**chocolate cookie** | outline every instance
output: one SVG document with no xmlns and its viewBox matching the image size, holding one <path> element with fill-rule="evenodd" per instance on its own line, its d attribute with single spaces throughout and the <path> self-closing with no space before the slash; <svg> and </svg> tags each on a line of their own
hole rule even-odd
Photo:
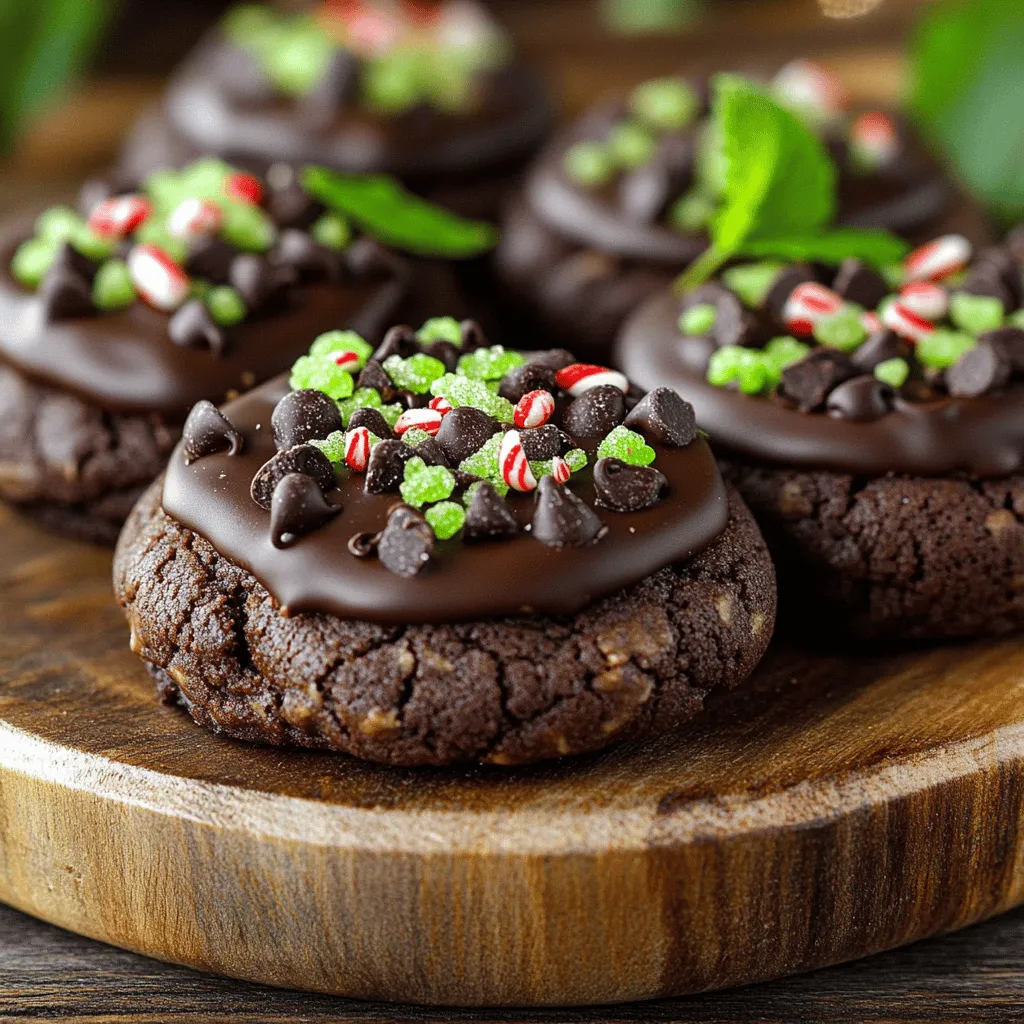
<svg viewBox="0 0 1024 1024">
<path fill-rule="evenodd" d="M 534 162 L 521 189 L 508 209 L 496 258 L 498 272 L 512 299 L 532 312 L 555 339 L 586 356 L 604 361 L 625 318 L 650 296 L 665 287 L 708 248 L 707 225 L 718 207 L 723 163 L 715 141 L 706 81 L 691 83 L 681 77 L 654 80 L 639 85 L 625 101 L 599 106 L 556 135 Z M 911 237 L 928 237 L 956 211 L 971 233 L 985 237 L 984 217 L 959 197 L 911 130 L 894 117 L 876 110 L 852 114 L 843 84 L 814 62 L 796 61 L 777 74 L 770 91 L 781 103 L 802 113 L 822 136 L 836 164 L 839 224 L 861 227 L 885 227 Z"/>
<path fill-rule="evenodd" d="M 390 385 L 321 374 L 329 353 L 316 350 L 294 366 L 290 382 L 276 380 L 225 406 L 219 420 L 204 406 L 171 460 L 165 482 L 144 496 L 119 542 L 114 582 L 132 628 L 133 649 L 155 668 L 165 693 L 182 703 L 200 723 L 240 739 L 332 749 L 395 764 L 443 764 L 467 759 L 513 764 L 598 749 L 611 742 L 673 729 L 696 714 L 708 689 L 739 684 L 760 658 L 772 633 L 775 611 L 773 568 L 747 509 L 728 491 L 685 403 L 665 388 L 643 398 L 615 371 L 575 362 L 560 366 L 549 388 L 525 393 L 515 405 L 498 394 L 530 357 L 545 366 L 554 353 L 522 354 L 484 343 L 477 328 L 452 324 L 447 340 L 460 351 L 454 373 L 425 352 L 441 329 L 417 333 L 416 348 L 374 359 Z M 619 390 L 628 424 L 578 417 L 569 433 L 566 413 L 586 395 L 606 386 Z M 377 410 L 393 436 L 382 438 L 352 420 L 366 407 Z M 335 397 L 346 428 L 332 430 L 322 415 L 324 393 Z M 443 423 L 461 409 L 475 413 L 449 430 L 444 448 L 438 443 Z M 381 347 L 387 350 L 412 333 L 401 327 Z M 535 444 L 523 439 L 550 426 L 556 433 Z M 187 628 L 197 615 L 210 625 L 200 632 Z M 303 425 L 301 434 L 283 431 L 282 423 Z"/>
<path fill-rule="evenodd" d="M 306 196 L 308 218 L 303 228 L 278 218 L 275 188 L 255 176 L 208 158 L 178 172 L 161 171 L 140 184 L 93 183 L 82 191 L 83 213 L 64 207 L 49 208 L 33 222 L 10 222 L 0 236 L 0 496 L 84 537 L 111 543 L 133 500 L 162 469 L 190 407 L 203 398 L 220 401 L 282 371 L 306 348 L 310 335 L 346 325 L 377 341 L 384 321 L 393 316 L 407 293 L 409 270 L 404 260 L 368 236 L 357 236 L 345 219 Z"/>
<path fill-rule="evenodd" d="M 1018 583 L 1024 572 L 1024 526 L 1019 520 L 1024 463 L 1024 326 L 1020 247 L 1014 235 L 1003 245 L 975 252 L 961 236 L 945 236 L 909 254 L 900 272 L 880 273 L 851 259 L 827 275 L 810 267 L 752 264 L 735 266 L 684 299 L 665 291 L 651 300 L 627 322 L 617 347 L 621 364 L 638 382 L 666 381 L 691 403 L 725 459 L 727 474 L 756 514 L 778 564 L 787 618 L 871 636 L 933 638 L 1002 634 L 1024 627 L 1024 604 Z M 741 298 L 755 328 L 739 345 L 717 336 L 718 308 Z"/>
</svg>

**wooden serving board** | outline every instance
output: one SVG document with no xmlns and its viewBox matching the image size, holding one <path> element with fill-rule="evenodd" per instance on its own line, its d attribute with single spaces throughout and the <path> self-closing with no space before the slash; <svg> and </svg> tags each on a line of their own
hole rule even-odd
<svg viewBox="0 0 1024 1024">
<path fill-rule="evenodd" d="M 889 656 L 805 656 L 777 650 L 743 693 L 716 702 L 688 733 L 533 770 L 392 771 L 337 757 L 253 747 L 215 738 L 155 699 L 147 675 L 127 649 L 126 629 L 108 591 L 109 555 L 44 535 L 12 514 L 0 511 L 0 900 L 69 929 L 152 956 L 270 984 L 370 998 L 445 1004 L 584 1004 L 638 999 L 735 985 L 842 961 L 980 920 L 1023 901 L 1024 642 L 985 643 Z"/>
</svg>

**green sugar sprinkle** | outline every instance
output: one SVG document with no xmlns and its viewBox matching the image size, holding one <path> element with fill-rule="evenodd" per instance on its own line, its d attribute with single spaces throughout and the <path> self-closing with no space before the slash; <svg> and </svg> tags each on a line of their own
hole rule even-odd
<svg viewBox="0 0 1024 1024">
<path fill-rule="evenodd" d="M 687 126 L 699 112 L 700 100 L 695 90 L 687 83 L 677 78 L 668 77 L 647 81 L 636 87 L 630 97 L 630 106 L 634 114 L 647 125 L 658 131 L 677 131 Z"/>
<path fill-rule="evenodd" d="M 290 385 L 293 390 L 312 389 L 321 391 L 336 400 L 346 399 L 352 396 L 354 389 L 354 382 L 351 375 L 330 360 L 306 355 L 299 358 L 292 367 Z"/>
<path fill-rule="evenodd" d="M 1024 309 L 1020 309 L 1009 315 L 1006 320 L 1007 325 L 1020 329 L 1024 329 Z"/>
<path fill-rule="evenodd" d="M 450 470 L 442 466 L 427 466 L 421 458 L 414 457 L 405 464 L 403 481 L 400 486 L 400 491 L 404 501 L 418 508 L 429 503 L 442 501 L 450 497 L 455 487 L 455 478 Z"/>
<path fill-rule="evenodd" d="M 672 205 L 668 215 L 669 222 L 675 229 L 684 233 L 694 233 L 705 229 L 710 222 L 717 208 L 715 201 L 699 190 L 695 189 L 681 197 Z"/>
<path fill-rule="evenodd" d="M 342 252 L 348 247 L 352 239 L 352 230 L 347 220 L 342 216 L 334 212 L 327 212 L 317 219 L 310 229 L 310 234 L 314 241 L 326 248 L 336 252 Z"/>
<path fill-rule="evenodd" d="M 608 148 L 598 142 L 580 142 L 569 148 L 564 155 L 563 165 L 566 176 L 576 184 L 586 187 L 598 187 L 608 182 L 615 172 L 614 162 Z"/>
<path fill-rule="evenodd" d="M 116 250 L 117 244 L 116 240 L 102 238 L 85 225 L 70 240 L 70 244 L 79 252 L 94 262 L 100 262 L 112 256 Z"/>
<path fill-rule="evenodd" d="M 613 127 L 609 135 L 608 148 L 612 159 L 618 167 L 628 169 L 639 168 L 649 161 L 656 149 L 656 140 L 649 130 L 639 123 L 626 121 Z"/>
<path fill-rule="evenodd" d="M 597 453 L 598 458 L 617 458 L 631 465 L 644 466 L 650 465 L 656 459 L 656 452 L 647 444 L 641 435 L 621 425 L 614 428 L 600 443 Z"/>
<path fill-rule="evenodd" d="M 246 305 L 240 294 L 233 288 L 229 286 L 217 286 L 210 289 L 205 296 L 205 301 L 211 315 L 215 322 L 222 326 L 228 327 L 236 325 L 243 321 L 247 313 Z"/>
<path fill-rule="evenodd" d="M 11 263 L 11 273 L 18 282 L 27 287 L 33 289 L 38 287 L 46 273 L 52 265 L 56 257 L 58 243 L 42 238 L 33 238 L 24 242 L 17 248 Z"/>
<path fill-rule="evenodd" d="M 354 411 L 359 408 L 374 408 L 382 410 L 382 400 L 378 391 L 371 388 L 357 388 L 351 396 L 337 403 L 342 416 L 343 422 L 346 426 Z"/>
<path fill-rule="evenodd" d="M 686 309 L 679 318 L 679 326 L 682 333 L 687 336 L 699 336 L 707 334 L 715 325 L 717 318 L 717 308 L 712 303 L 700 303 Z"/>
<path fill-rule="evenodd" d="M 58 206 L 47 209 L 35 221 L 35 232 L 39 238 L 56 243 L 71 240 L 80 232 L 85 225 L 83 218 L 75 211 L 67 207 Z"/>
<path fill-rule="evenodd" d="M 971 335 L 946 329 L 939 329 L 920 340 L 915 347 L 915 354 L 920 364 L 933 369 L 945 369 L 955 364 L 965 352 L 975 347 L 977 341 Z"/>
<path fill-rule="evenodd" d="M 127 266 L 124 261 L 112 259 L 102 264 L 97 271 L 92 288 L 92 299 L 98 309 L 106 311 L 114 311 L 126 308 L 136 300 L 136 292 Z"/>
<path fill-rule="evenodd" d="M 716 387 L 725 387 L 735 383 L 743 394 L 756 395 L 777 386 L 781 378 L 781 371 L 759 351 L 739 346 L 722 346 L 710 358 L 707 374 L 707 381 Z"/>
<path fill-rule="evenodd" d="M 457 367 L 457 375 L 481 381 L 500 381 L 507 373 L 526 362 L 525 357 L 518 352 L 505 350 L 500 344 L 486 348 L 481 348 L 460 358 Z"/>
<path fill-rule="evenodd" d="M 492 392 L 485 383 L 449 373 L 434 381 L 429 388 L 432 395 L 446 398 L 453 407 L 471 406 L 480 409 L 500 422 L 511 423 L 513 418 L 513 408 L 512 403 Z"/>
<path fill-rule="evenodd" d="M 572 449 L 563 456 L 564 461 L 568 464 L 573 473 L 578 472 L 587 465 L 588 459 L 586 452 L 581 449 Z"/>
<path fill-rule="evenodd" d="M 388 356 L 382 365 L 385 372 L 397 388 L 406 389 L 416 394 L 425 394 L 429 392 L 433 383 L 444 376 L 446 372 L 445 366 L 440 360 L 422 353 L 417 353 L 406 359 L 396 355 Z"/>
<path fill-rule="evenodd" d="M 402 435 L 401 440 L 410 447 L 415 448 L 426 441 L 430 440 L 431 435 L 426 431 L 418 427 L 412 427 Z"/>
<path fill-rule="evenodd" d="M 811 347 L 790 336 L 781 336 L 772 339 L 766 346 L 762 352 L 762 356 L 779 374 L 781 380 L 781 371 L 806 357 L 811 351 Z"/>
<path fill-rule="evenodd" d="M 309 350 L 310 355 L 316 357 L 330 357 L 336 353 L 350 351 L 356 353 L 359 358 L 358 368 L 363 368 L 373 352 L 373 347 L 354 331 L 348 330 L 332 330 L 321 334 L 315 339 Z"/>
<path fill-rule="evenodd" d="M 461 530 L 465 520 L 466 514 L 463 507 L 453 501 L 443 501 L 428 508 L 425 514 L 426 519 L 433 529 L 438 540 L 448 540 Z"/>
<path fill-rule="evenodd" d="M 224 219 L 221 229 L 222 238 L 243 252 L 263 253 L 270 249 L 276 239 L 276 229 L 274 224 L 263 210 L 252 204 L 232 202 L 225 202 L 221 204 Z"/>
<path fill-rule="evenodd" d="M 345 464 L 346 436 L 345 431 L 334 431 L 324 439 L 311 439 L 309 443 L 320 450 L 336 467 Z"/>
<path fill-rule="evenodd" d="M 722 283 L 732 291 L 750 308 L 759 308 L 763 303 L 774 282 L 785 265 L 779 262 L 766 261 L 757 263 L 743 264 L 729 268 L 722 273 Z"/>
<path fill-rule="evenodd" d="M 498 464 L 498 455 L 503 434 L 499 432 L 492 436 L 477 452 L 463 460 L 459 467 L 461 471 L 480 477 L 491 483 L 497 493 L 503 496 L 508 493 L 508 486 L 501 476 Z M 469 501 L 468 496 L 465 502 L 468 508 Z"/>
<path fill-rule="evenodd" d="M 416 333 L 417 340 L 423 345 L 428 345 L 437 341 L 445 341 L 457 347 L 462 347 L 462 330 L 459 321 L 452 317 L 447 316 L 428 319 Z"/>
<path fill-rule="evenodd" d="M 879 363 L 874 367 L 873 374 L 876 379 L 898 389 L 907 381 L 910 371 L 909 363 L 901 358 L 892 358 Z"/>
<path fill-rule="evenodd" d="M 819 321 L 814 327 L 813 336 L 820 344 L 846 352 L 854 351 L 868 337 L 868 332 L 861 322 L 858 314 L 850 309 L 844 309 Z"/>
<path fill-rule="evenodd" d="M 997 298 L 959 292 L 953 294 L 950 301 L 950 318 L 955 326 L 971 334 L 977 335 L 1002 326 L 1005 315 L 1003 303 Z"/>
</svg>

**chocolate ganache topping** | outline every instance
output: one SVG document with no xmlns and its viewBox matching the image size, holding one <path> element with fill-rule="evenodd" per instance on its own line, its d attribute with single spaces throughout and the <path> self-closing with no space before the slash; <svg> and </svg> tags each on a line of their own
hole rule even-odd
<svg viewBox="0 0 1024 1024">
<path fill-rule="evenodd" d="M 487 344 L 477 324 L 440 318 L 420 328 L 393 327 L 376 351 L 354 332 L 336 331 L 320 336 L 292 372 L 227 405 L 220 416 L 206 403 L 193 411 L 168 470 L 163 493 L 163 510 L 256 576 L 287 612 L 321 612 L 365 620 L 416 623 L 534 614 L 570 614 L 704 548 L 725 528 L 726 492 L 709 448 L 696 429 L 693 409 L 666 387 L 639 394 L 618 371 L 578 362 L 564 350 L 524 354 Z"/>
<path fill-rule="evenodd" d="M 274 376 L 305 349 L 299 340 L 343 323 L 377 339 L 407 291 L 409 268 L 405 261 L 368 236 L 360 237 L 345 218 L 310 197 L 291 173 L 265 181 L 214 159 L 203 159 L 180 171 L 158 171 L 140 184 L 90 183 L 83 191 L 79 211 L 55 206 L 30 223 L 11 223 L 0 235 L 0 357 L 28 375 L 116 411 L 154 411 L 181 422 L 190 406 L 203 397 L 218 400 Z"/>
<path fill-rule="evenodd" d="M 670 385 L 694 405 L 699 422 L 723 448 L 777 464 L 876 475 L 892 472 L 940 476 L 961 471 L 981 478 L 1017 473 L 1024 464 L 1024 238 L 1018 228 L 1002 245 L 975 252 L 963 236 L 946 235 L 917 249 L 899 266 L 881 272 L 849 259 L 835 272 L 798 264 L 763 263 L 734 265 L 683 298 L 668 289 L 650 300 L 626 323 L 618 343 L 618 360 L 632 380 Z"/>
</svg>

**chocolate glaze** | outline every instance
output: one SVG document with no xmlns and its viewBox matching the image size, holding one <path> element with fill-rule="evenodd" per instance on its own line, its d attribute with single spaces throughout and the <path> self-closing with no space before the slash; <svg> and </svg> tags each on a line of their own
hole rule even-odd
<svg viewBox="0 0 1024 1024">
<path fill-rule="evenodd" d="M 250 571 L 288 612 L 324 612 L 343 617 L 398 623 L 438 622 L 524 614 L 573 614 L 598 598 L 630 586 L 659 569 L 689 557 L 707 545 L 724 529 L 727 515 L 725 488 L 707 444 L 699 438 L 684 449 L 657 446 L 657 466 L 669 480 L 665 498 L 652 508 L 630 513 L 597 510 L 609 532 L 600 542 L 579 548 L 552 549 L 523 533 L 513 539 L 465 544 L 456 539 L 436 543 L 434 563 L 414 579 L 397 577 L 373 558 L 356 558 L 347 547 L 355 535 L 379 533 L 387 522 L 388 510 L 400 500 L 397 494 L 366 495 L 361 474 L 342 482 L 337 498 L 345 510 L 322 528 L 298 541 L 285 552 L 274 547 L 270 535 L 270 514 L 249 498 L 251 478 L 275 450 L 269 421 L 275 405 L 289 391 L 283 376 L 229 404 L 223 411 L 245 438 L 246 446 L 241 456 L 212 455 L 187 465 L 180 445 L 172 457 L 164 484 L 163 506 L 167 514 L 208 539 L 219 552 Z M 522 526 L 529 524 L 534 513 L 534 495 L 511 492 L 507 501 Z M 573 479 L 573 489 L 590 506 L 594 501 L 593 475 L 589 467 Z"/>
<path fill-rule="evenodd" d="M 297 301 L 287 309 L 245 322 L 225 355 L 174 344 L 168 333 L 169 317 L 138 300 L 124 312 L 104 313 L 58 321 L 46 321 L 38 294 L 27 291 L 11 277 L 8 269 L 16 246 L 31 234 L 31 219 L 7 225 L 0 232 L 0 358 L 31 377 L 116 412 L 159 412 L 180 423 L 192 405 L 203 398 L 220 401 L 233 391 L 245 390 L 279 372 L 308 350 L 310 339 L 329 329 L 351 327 L 376 341 L 384 324 L 392 320 L 406 290 L 404 262 L 396 258 L 393 272 L 356 279 L 350 274 L 341 284 L 313 283 L 300 290 Z"/>
<path fill-rule="evenodd" d="M 893 410 L 872 422 L 859 422 L 794 410 L 772 401 L 709 385 L 700 372 L 687 365 L 682 353 L 685 346 L 677 325 L 682 302 L 670 291 L 663 291 L 644 304 L 625 324 L 617 345 L 617 365 L 641 386 L 668 385 L 694 405 L 699 424 L 711 434 L 713 442 L 738 453 L 777 464 L 878 476 L 891 472 L 935 477 L 961 471 L 977 477 L 996 477 L 1019 472 L 1024 464 L 1024 387 L 1017 385 L 1005 394 L 966 399 L 945 397 L 926 402 L 913 402 L 897 396 Z"/>
</svg>

